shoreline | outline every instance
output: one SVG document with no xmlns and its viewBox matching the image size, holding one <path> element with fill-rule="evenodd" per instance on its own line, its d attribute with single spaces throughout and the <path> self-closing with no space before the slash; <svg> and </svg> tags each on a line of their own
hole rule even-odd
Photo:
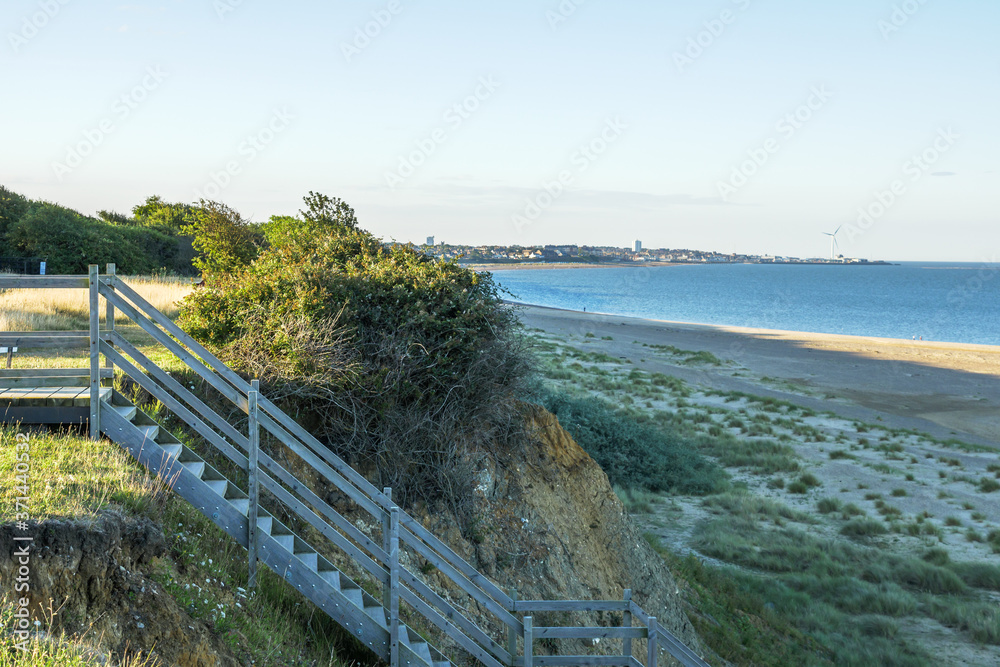
<svg viewBox="0 0 1000 667">
<path fill-rule="evenodd" d="M 537 262 L 525 262 L 508 264 L 500 263 L 459 263 L 461 267 L 470 269 L 479 272 L 489 272 L 509 270 L 543 270 L 566 269 L 600 269 L 684 266 L 686 263 L 668 262 L 644 262 L 622 263 L 589 263 L 573 262 L 559 263 Z"/>
<path fill-rule="evenodd" d="M 583 318 L 592 317 L 613 318 L 657 325 L 667 325 L 679 329 L 687 329 L 693 331 L 705 331 L 724 332 L 741 335 L 789 338 L 839 341 L 859 343 L 865 341 L 879 344 L 906 347 L 966 350 L 1000 354 L 1000 345 L 943 341 L 918 340 L 849 334 L 841 334 L 792 330 L 746 327 L 695 322 L 664 320 L 593 311 L 582 311 L 509 300 L 503 300 L 506 304 L 522 308 L 551 311 Z"/>
<path fill-rule="evenodd" d="M 820 411 L 830 410 L 847 419 L 921 431 L 945 441 L 953 437 L 974 444 L 1000 449 L 1000 346 L 815 333 L 664 321 L 506 302 L 519 308 L 518 317 L 527 329 L 537 329 L 568 344 L 601 353 L 645 371 L 663 373 L 703 388 L 779 398 Z M 711 353 L 697 360 L 699 352 Z"/>
</svg>

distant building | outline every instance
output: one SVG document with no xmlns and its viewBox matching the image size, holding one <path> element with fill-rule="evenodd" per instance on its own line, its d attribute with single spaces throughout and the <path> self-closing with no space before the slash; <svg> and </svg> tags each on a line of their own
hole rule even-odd
<svg viewBox="0 0 1000 667">
<path fill-rule="evenodd" d="M 426 245 L 429 246 L 434 246 L 435 244 L 435 237 L 433 236 L 428 236 L 426 239 Z"/>
<path fill-rule="evenodd" d="M 636 240 L 634 244 L 634 252 L 638 253 L 642 251 L 642 243 L 640 240 Z"/>
</svg>

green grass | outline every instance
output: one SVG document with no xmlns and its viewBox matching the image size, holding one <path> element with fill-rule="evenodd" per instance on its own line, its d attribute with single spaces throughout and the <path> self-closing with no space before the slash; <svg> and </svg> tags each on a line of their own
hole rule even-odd
<svg viewBox="0 0 1000 667">
<path fill-rule="evenodd" d="M 107 664 L 110 657 L 109 652 L 102 646 L 103 638 L 95 636 L 73 636 L 57 630 L 50 633 L 46 641 L 29 640 L 23 647 L 24 651 L 16 647 L 14 639 L 6 638 L 0 646 L 0 667 L 83 667 L 87 665 Z M 160 662 L 139 652 L 113 663 L 119 667 L 157 667 Z M 0 631 L 5 635 L 15 627 L 14 606 L 0 605 Z M 50 627 L 48 623 L 43 627 Z"/>
<path fill-rule="evenodd" d="M 800 523 L 811 523 L 815 521 L 806 513 L 792 509 L 782 503 L 755 495 L 745 490 L 738 489 L 721 494 L 707 497 L 702 502 L 703 506 L 718 513 L 749 520 L 758 520 L 767 519 L 777 522 L 781 520 L 787 520 Z"/>
<path fill-rule="evenodd" d="M 744 469 L 757 474 L 767 475 L 784 472 L 797 472 L 800 468 L 798 455 L 791 446 L 771 440 L 759 440 L 739 439 L 727 434 L 720 437 L 700 440 L 701 450 L 717 459 L 722 466 Z"/>
<path fill-rule="evenodd" d="M 661 496 L 641 488 L 634 488 L 626 489 L 616 486 L 613 489 L 618 498 L 622 501 L 627 511 L 631 514 L 648 514 L 652 513 L 656 504 L 661 501 Z"/>
<path fill-rule="evenodd" d="M 542 404 L 559 418 L 561 424 L 604 470 L 612 484 L 625 488 L 641 488 L 655 492 L 666 491 L 699 495 L 704 495 L 721 489 L 726 483 L 726 475 L 717 465 L 693 449 L 682 435 L 665 424 L 638 423 L 633 416 L 600 399 L 592 397 L 575 397 L 551 391 L 544 391 L 541 397 Z"/>
<path fill-rule="evenodd" d="M 915 596 L 893 582 L 875 583 L 852 577 L 762 576 L 743 569 L 708 566 L 693 556 L 682 558 L 660 547 L 654 537 L 646 536 L 665 559 L 679 581 L 692 609 L 688 615 L 705 642 L 724 659 L 740 665 L 927 665 L 932 659 L 918 647 L 893 640 L 895 623 L 889 616 L 903 617 L 914 613 L 919 604 Z"/>
<path fill-rule="evenodd" d="M 821 429 L 804 420 L 817 414 L 790 404 L 737 392 L 697 391 L 669 376 L 659 377 L 628 368 L 612 369 L 605 390 L 592 383 L 587 388 L 630 406 L 629 397 L 643 402 L 650 388 L 662 389 L 667 407 L 644 412 L 630 408 L 621 412 L 631 419 L 659 425 L 724 467 L 762 476 L 759 481 L 732 482 L 729 489 L 705 496 L 700 503 L 709 516 L 696 524 L 685 545 L 706 558 L 726 565 L 707 565 L 696 557 L 683 558 L 660 548 L 689 604 L 687 613 L 707 645 L 733 664 L 929 665 L 935 661 L 907 633 L 919 619 L 934 618 L 954 628 L 970 641 L 992 641 L 989 620 L 977 624 L 974 612 L 993 583 L 994 570 L 915 556 L 900 545 L 937 544 L 943 537 L 942 525 L 968 532 L 945 517 L 939 523 L 924 512 L 908 519 L 876 492 L 866 496 L 884 520 L 856 505 L 825 494 L 816 494 L 811 514 L 748 490 L 758 483 L 773 491 L 807 494 L 821 487 L 818 475 L 805 471 L 797 449 L 810 442 L 837 442 L 825 455 L 831 460 L 855 461 L 878 472 L 917 483 L 917 475 L 889 464 L 893 460 L 920 462 L 906 455 L 900 435 L 878 425 L 864 428 L 876 442 L 857 442 Z M 883 452 L 889 463 L 859 462 L 854 450 L 865 446 Z M 617 490 L 640 513 L 647 504 L 642 495 Z M 1000 531 L 976 537 L 1000 554 Z M 723 396 L 727 406 L 703 406 L 702 397 Z M 893 492 L 891 485 L 885 496 L 905 497 L 912 487 Z"/>
<path fill-rule="evenodd" d="M 883 522 L 869 518 L 854 518 L 849 521 L 841 528 L 840 533 L 848 537 L 855 538 L 863 538 L 883 535 L 888 533 L 888 529 Z"/>
<path fill-rule="evenodd" d="M 822 498 L 817 503 L 817 510 L 823 514 L 828 514 L 838 512 L 843 508 L 843 504 L 839 499 L 831 498 Z"/>
<path fill-rule="evenodd" d="M 1000 490 L 1000 481 L 986 477 L 980 479 L 978 486 L 978 490 L 983 493 L 992 493 Z"/>
<path fill-rule="evenodd" d="M 77 434 L 32 434 L 30 439 L 31 477 L 46 483 L 32 483 L 32 518 L 86 519 L 105 509 L 146 517 L 161 525 L 169 546 L 169 555 L 153 562 L 149 576 L 160 583 L 191 616 L 208 621 L 244 664 L 298 664 L 289 661 L 296 657 L 317 665 L 342 665 L 342 656 L 367 663 L 371 659 L 359 651 L 348 634 L 270 571 L 262 567 L 260 588 L 253 598 L 237 598 L 237 588 L 246 585 L 247 571 L 245 552 L 230 538 L 183 500 L 164 491 L 163 486 L 114 444 L 105 440 L 94 442 Z M 43 649 L 37 663 L 16 663 L 46 665 L 75 664 L 69 656 L 82 639 L 67 639 L 63 645 Z M 13 469 L 15 430 L 5 427 L 0 428 L 0 471 Z M 0 521 L 12 520 L 14 488 L 4 484 L 0 488 Z M 56 651 L 66 662 L 52 661 L 44 652 Z M 225 619 L 217 615 L 220 604 L 227 613 Z M 192 586 L 200 587 L 197 597 L 191 594 Z"/>
</svg>

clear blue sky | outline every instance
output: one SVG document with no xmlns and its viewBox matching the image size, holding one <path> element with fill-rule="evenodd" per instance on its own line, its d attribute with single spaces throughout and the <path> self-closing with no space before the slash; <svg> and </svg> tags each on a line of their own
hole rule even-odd
<svg viewBox="0 0 1000 667">
<path fill-rule="evenodd" d="M 54 200 L 90 214 L 102 208 L 124 211 L 154 192 L 170 200 L 220 199 L 256 219 L 295 211 L 309 189 L 341 197 L 355 207 L 362 225 L 382 237 L 422 242 L 428 234 L 452 243 L 576 243 L 678 247 L 809 256 L 829 254 L 828 233 L 841 225 L 840 248 L 848 257 L 1000 261 L 1000 4 L 993 0 L 853 0 L 721 0 L 683 3 L 630 0 L 293 2 L 254 0 L 6 0 L 0 13 L 0 60 L 5 84 L 0 127 L 0 182 L 31 197 Z M 932 164 L 910 162 L 925 153 Z M 858 208 L 873 215 L 859 222 Z"/>
</svg>

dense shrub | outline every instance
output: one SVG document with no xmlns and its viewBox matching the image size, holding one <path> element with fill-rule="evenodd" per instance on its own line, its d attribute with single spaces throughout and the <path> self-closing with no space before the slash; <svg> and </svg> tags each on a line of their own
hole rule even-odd
<svg viewBox="0 0 1000 667">
<path fill-rule="evenodd" d="M 28 202 L 24 197 L 17 193 L 11 191 L 0 184 L 0 241 L 6 233 L 10 225 L 17 222 L 27 212 L 28 206 Z"/>
<path fill-rule="evenodd" d="M 540 395 L 542 404 L 559 418 L 561 424 L 595 460 L 607 474 L 612 484 L 625 488 L 643 488 L 653 491 L 674 491 L 679 493 L 703 495 L 719 490 L 726 477 L 720 468 L 697 452 L 694 444 L 663 428 L 639 423 L 631 416 L 596 398 L 580 398 L 544 391 Z"/>
<path fill-rule="evenodd" d="M 245 219 L 235 210 L 221 203 L 202 200 L 199 207 L 191 212 L 187 219 L 188 223 L 181 230 L 193 238 L 193 245 L 198 254 L 192 264 L 207 277 L 214 277 L 237 272 L 243 269 L 256 258 L 259 251 L 259 233 L 249 220 Z"/>
<path fill-rule="evenodd" d="M 178 216 L 189 215 L 196 208 L 184 205 L 163 203 L 158 197 L 150 197 L 145 204 L 132 210 L 141 216 L 133 217 L 111 211 L 99 211 L 96 217 L 88 217 L 68 208 L 44 201 L 32 201 L 0 185 L 0 255 L 46 259 L 48 272 L 52 274 L 75 274 L 86 273 L 88 265 L 115 263 L 120 273 L 143 274 L 163 271 L 191 275 L 193 253 L 190 239 L 179 235 Z"/>
<path fill-rule="evenodd" d="M 239 370 L 263 379 L 269 394 L 288 403 L 332 449 L 384 485 L 393 487 L 399 501 L 469 498 L 477 455 L 525 441 L 518 399 L 528 368 L 521 346 L 516 315 L 504 304 L 492 277 L 435 260 L 403 246 L 387 246 L 357 226 L 352 211 L 342 201 L 311 194 L 300 217 L 275 218 L 266 228 L 268 244 L 253 262 L 217 277 L 182 304 L 181 325 Z"/>
<path fill-rule="evenodd" d="M 89 264 L 116 263 L 121 273 L 140 274 L 166 269 L 174 271 L 184 268 L 178 265 L 179 239 L 152 229 L 112 225 L 102 221 L 84 216 L 73 210 L 45 202 L 33 202 L 19 220 L 8 227 L 5 240 L 8 251 L 17 256 L 47 258 L 48 272 L 54 274 L 85 274 Z"/>
</svg>

